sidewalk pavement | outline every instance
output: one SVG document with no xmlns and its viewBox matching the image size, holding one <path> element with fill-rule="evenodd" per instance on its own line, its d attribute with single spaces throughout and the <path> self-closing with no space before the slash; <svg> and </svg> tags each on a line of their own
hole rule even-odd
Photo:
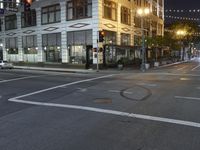
<svg viewBox="0 0 200 150">
<path fill-rule="evenodd" d="M 46 71 L 65 72 L 72 73 L 96 73 L 97 71 L 98 70 L 88 69 L 79 69 L 63 68 L 46 67 L 39 67 L 23 66 L 14 66 L 15 70 L 16 69 L 33 70 Z M 112 73 L 129 72 L 137 72 L 137 73 L 141 72 L 141 70 L 136 68 L 125 68 L 122 70 L 117 69 L 119 68 L 110 68 L 108 69 L 103 69 L 98 71 L 101 73 Z M 182 62 L 171 63 L 173 64 L 168 64 L 152 68 L 149 69 L 149 70 L 162 68 L 167 67 L 174 65 L 184 63 L 189 61 L 180 61 Z"/>
</svg>

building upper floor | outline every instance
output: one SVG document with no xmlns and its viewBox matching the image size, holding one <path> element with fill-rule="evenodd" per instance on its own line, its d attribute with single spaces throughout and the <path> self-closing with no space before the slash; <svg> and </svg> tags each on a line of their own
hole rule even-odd
<svg viewBox="0 0 200 150">
<path fill-rule="evenodd" d="M 140 18 L 137 17 L 136 12 L 137 7 L 149 7 L 152 13 L 150 17 L 154 23 L 154 20 L 159 20 L 163 25 L 164 15 L 164 0 L 36 0 L 32 2 L 30 11 L 24 11 L 23 6 L 17 6 L 18 0 L 12 0 L 16 2 L 16 3 L 4 3 L 0 3 L 0 7 L 6 8 L 11 7 L 17 7 L 19 8 L 18 12 L 13 13 L 5 10 L 5 15 L 1 15 L 0 31 L 4 31 L 35 26 L 40 25 L 44 25 L 62 22 L 76 21 L 77 20 L 90 18 L 95 19 L 104 19 L 116 22 L 130 26 L 133 24 L 137 27 L 139 27 Z M 17 20 L 20 20 L 20 23 L 17 23 Z M 37 19 L 38 15 L 40 18 L 40 20 Z"/>
</svg>

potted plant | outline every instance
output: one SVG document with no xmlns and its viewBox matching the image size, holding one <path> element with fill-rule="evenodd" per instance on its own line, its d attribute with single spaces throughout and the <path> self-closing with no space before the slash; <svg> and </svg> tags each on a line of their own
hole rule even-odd
<svg viewBox="0 0 200 150">
<path fill-rule="evenodd" d="M 123 70 L 124 65 L 123 60 L 123 58 L 120 58 L 117 62 L 117 66 L 119 70 Z"/>
</svg>

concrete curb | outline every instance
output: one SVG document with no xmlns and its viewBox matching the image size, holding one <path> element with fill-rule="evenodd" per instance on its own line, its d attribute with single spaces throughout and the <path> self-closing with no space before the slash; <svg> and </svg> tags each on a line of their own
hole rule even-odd
<svg viewBox="0 0 200 150">
<path fill-rule="evenodd" d="M 170 64 L 160 66 L 156 67 L 153 68 L 162 68 L 171 66 L 179 64 L 188 62 L 188 60 L 184 61 L 183 61 Z"/>
<path fill-rule="evenodd" d="M 36 67 L 22 66 L 14 66 L 15 69 L 21 69 L 32 70 L 47 71 L 63 72 L 74 73 L 92 73 L 97 72 L 95 70 L 91 70 L 77 69 L 70 69 L 58 68 L 54 68 L 40 67 Z"/>
</svg>

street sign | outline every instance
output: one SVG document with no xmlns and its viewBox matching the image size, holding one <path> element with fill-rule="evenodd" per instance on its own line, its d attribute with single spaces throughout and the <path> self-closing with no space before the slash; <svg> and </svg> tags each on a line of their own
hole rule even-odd
<svg viewBox="0 0 200 150">
<path fill-rule="evenodd" d="M 0 9 L 0 14 L 4 14 L 4 9 Z"/>
</svg>

